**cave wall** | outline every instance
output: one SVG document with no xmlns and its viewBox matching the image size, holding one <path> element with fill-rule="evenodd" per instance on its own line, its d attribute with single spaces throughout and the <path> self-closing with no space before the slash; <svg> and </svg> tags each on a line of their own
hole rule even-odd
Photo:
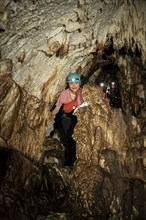
<svg viewBox="0 0 146 220">
<path fill-rule="evenodd" d="M 65 218 L 71 219 L 71 214 L 78 219 L 94 219 L 98 218 L 105 219 L 119 218 L 123 219 L 145 219 L 146 201 L 145 183 L 146 175 L 146 132 L 146 76 L 145 68 L 146 62 L 145 37 L 146 19 L 145 15 L 146 5 L 144 0 L 136 1 L 109 0 L 50 1 L 26 1 L 14 1 L 6 0 L 0 2 L 0 48 L 1 54 L 0 61 L 0 143 L 2 155 L 7 149 L 14 150 L 14 157 L 4 157 L 1 163 L 1 174 L 5 163 L 9 165 L 1 179 L 0 206 L 10 209 L 9 216 L 20 213 L 35 219 L 41 212 L 38 203 L 44 204 L 44 215 L 47 216 L 51 210 L 55 212 L 65 212 L 69 209 L 70 216 Z M 49 126 L 53 127 L 53 122 L 50 111 L 54 105 L 59 92 L 65 87 L 65 79 L 68 73 L 75 70 L 82 75 L 83 83 L 83 98 L 87 104 L 75 112 L 78 118 L 78 122 L 73 135 L 76 142 L 76 161 L 72 169 L 62 168 L 62 160 L 52 152 L 53 147 L 60 154 L 63 148 L 59 139 L 46 139 L 46 132 Z M 121 108 L 112 108 L 108 99 L 102 99 L 102 91 L 96 83 L 96 78 L 102 75 L 103 67 L 110 64 L 118 66 L 118 76 L 121 100 Z M 31 208 L 27 203 L 28 190 L 32 193 L 31 203 L 34 208 L 30 216 Z M 45 153 L 51 151 L 53 156 L 45 158 Z M 16 177 L 15 173 L 25 172 L 22 176 Z M 13 199 L 8 200 L 13 188 Z M 21 198 L 23 192 L 26 197 L 22 202 Z M 18 159 L 18 166 L 14 166 L 14 161 Z M 41 173 L 42 168 L 45 164 L 45 172 Z M 14 175 L 7 178 L 14 169 Z M 31 169 L 35 177 L 32 181 Z M 28 188 L 25 184 L 27 178 Z M 4 212 L 1 207 L 0 214 Z M 39 187 L 43 183 L 45 187 Z M 41 198 L 37 195 L 41 192 Z M 24 206 L 18 204 L 24 202 Z M 44 203 L 43 196 L 46 198 Z"/>
<path fill-rule="evenodd" d="M 13 65 L 11 78 L 18 86 L 26 91 L 33 97 L 48 103 L 48 111 L 52 108 L 59 93 L 65 86 L 65 79 L 69 71 L 76 71 L 86 76 L 91 69 L 90 64 L 92 61 L 94 53 L 103 53 L 104 47 L 108 47 L 111 35 L 112 36 L 115 50 L 123 47 L 127 49 L 130 48 L 133 52 L 138 47 L 141 52 L 141 58 L 143 63 L 145 59 L 145 18 L 144 14 L 145 10 L 145 1 L 98 1 L 66 1 L 53 2 L 51 1 L 9 1 L 0 1 L 1 19 L 1 31 L 0 35 L 1 39 L 1 59 L 11 59 Z M 31 154 L 30 146 L 25 150 Z"/>
<path fill-rule="evenodd" d="M 72 208 L 75 214 L 85 218 L 93 217 L 93 219 L 112 219 L 116 218 L 129 219 L 144 219 L 146 215 L 145 211 L 146 206 L 145 199 L 145 154 L 146 152 L 144 142 L 146 138 L 142 137 L 136 141 L 135 139 L 138 134 L 136 123 L 132 115 L 123 114 L 121 108 L 114 108 L 109 105 L 109 101 L 101 99 L 101 90 L 94 85 L 85 85 L 83 89 L 83 96 L 88 105 L 83 108 L 79 108 L 75 113 L 79 119 L 74 131 L 74 137 L 76 141 L 77 149 L 77 159 L 73 167 L 72 176 L 70 183 L 71 190 L 70 197 Z M 145 131 L 140 131 L 141 134 L 145 135 Z"/>
</svg>

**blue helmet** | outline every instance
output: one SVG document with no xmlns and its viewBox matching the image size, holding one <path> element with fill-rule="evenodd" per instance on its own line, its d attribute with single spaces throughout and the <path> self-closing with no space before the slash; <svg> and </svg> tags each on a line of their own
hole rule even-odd
<svg viewBox="0 0 146 220">
<path fill-rule="evenodd" d="M 81 79 L 79 74 L 75 73 L 70 73 L 67 77 L 66 82 L 69 83 L 75 82 L 80 83 L 81 83 Z"/>
</svg>

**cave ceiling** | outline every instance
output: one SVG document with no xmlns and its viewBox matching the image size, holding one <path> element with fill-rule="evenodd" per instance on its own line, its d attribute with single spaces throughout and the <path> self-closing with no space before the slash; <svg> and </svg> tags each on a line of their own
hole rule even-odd
<svg viewBox="0 0 146 220">
<path fill-rule="evenodd" d="M 0 0 L 0 218 L 5 219 L 22 219 L 29 220 L 62 219 L 67 220 L 90 219 L 146 219 L 146 0 L 11 0 Z M 65 79 L 69 72 L 77 72 L 81 75 L 84 104 L 73 113 L 77 116 L 78 122 L 74 130 L 73 138 L 76 142 L 76 160 L 72 167 L 64 167 L 64 147 L 59 135 L 59 129 L 57 125 L 60 121 L 59 115 L 52 121 L 51 111 L 61 90 L 66 87 Z M 112 81 L 116 84 L 117 93 L 111 98 L 104 96 L 105 90 Z"/>
</svg>

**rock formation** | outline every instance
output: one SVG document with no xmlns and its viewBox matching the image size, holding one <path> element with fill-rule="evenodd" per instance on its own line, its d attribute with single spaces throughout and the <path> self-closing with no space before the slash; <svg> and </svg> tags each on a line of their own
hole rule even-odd
<svg viewBox="0 0 146 220">
<path fill-rule="evenodd" d="M 2 220 L 23 219 L 27 220 L 34 219 L 40 220 L 45 219 L 66 219 L 70 220 L 83 219 L 138 219 L 142 220 L 146 218 L 146 46 L 146 15 L 146 0 L 72 0 L 43 0 L 39 1 L 33 0 L 0 0 L 0 216 Z M 52 120 L 51 111 L 61 90 L 66 87 L 65 80 L 69 72 L 77 72 L 81 75 L 82 81 L 84 105 L 79 107 L 74 113 L 77 117 L 78 121 L 74 131 L 73 137 L 76 142 L 76 160 L 72 167 L 64 167 L 64 147 L 60 137 L 58 124 L 60 119 L 57 115 L 56 120 Z M 105 97 L 105 90 L 112 81 L 116 84 L 117 94 L 112 97 Z M 104 82 L 104 88 L 100 86 Z"/>
</svg>

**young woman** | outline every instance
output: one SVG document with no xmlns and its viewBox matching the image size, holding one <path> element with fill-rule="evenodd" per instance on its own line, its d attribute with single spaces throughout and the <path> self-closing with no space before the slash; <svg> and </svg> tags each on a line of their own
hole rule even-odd
<svg viewBox="0 0 146 220">
<path fill-rule="evenodd" d="M 52 115 L 56 115 L 62 107 L 62 111 L 61 124 L 63 129 L 64 137 L 66 141 L 66 155 L 65 153 L 66 159 L 66 165 L 73 165 L 74 161 L 75 163 L 76 155 L 75 157 L 76 151 L 75 146 L 75 142 L 72 137 L 73 131 L 74 128 L 77 122 L 77 117 L 71 113 L 80 105 L 83 103 L 83 102 L 80 85 L 81 85 L 81 79 L 79 74 L 75 73 L 71 73 L 67 76 L 66 83 L 67 81 L 68 88 L 62 91 L 60 94 L 56 103 L 56 106 L 52 112 Z"/>
</svg>

